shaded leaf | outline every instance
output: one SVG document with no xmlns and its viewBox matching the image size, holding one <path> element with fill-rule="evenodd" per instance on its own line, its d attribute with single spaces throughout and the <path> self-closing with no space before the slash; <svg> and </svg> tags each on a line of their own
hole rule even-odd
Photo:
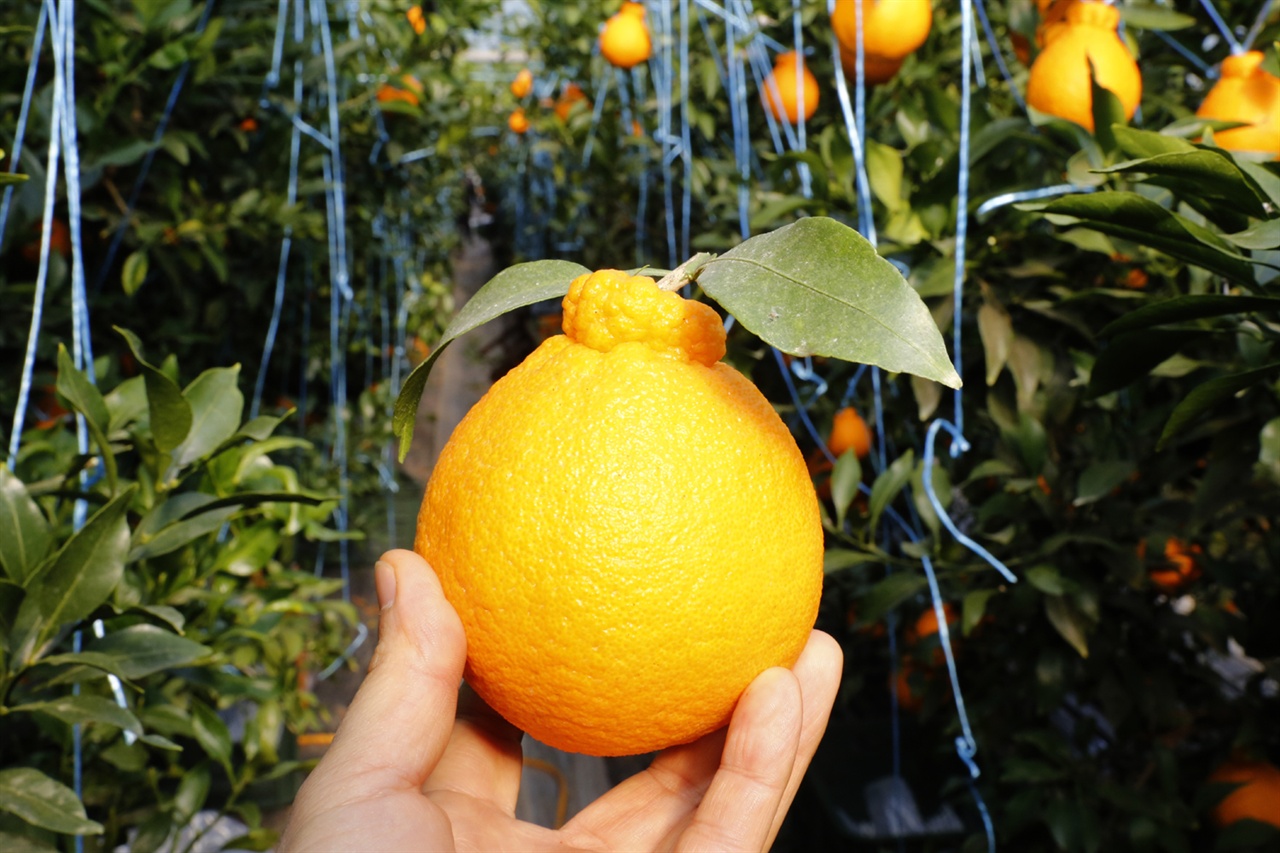
<svg viewBox="0 0 1280 853">
<path fill-rule="evenodd" d="M 1038 565 L 1025 570 L 1024 575 L 1027 581 L 1036 589 L 1048 595 L 1060 596 L 1067 592 L 1058 568 L 1048 565 Z"/>
<path fill-rule="evenodd" d="M 205 805 L 211 787 L 212 775 L 208 761 L 200 763 L 184 774 L 174 795 L 173 805 L 179 825 L 188 821 Z"/>
<path fill-rule="evenodd" d="M 829 574 L 867 563 L 879 563 L 883 561 L 883 556 L 868 552 L 834 548 L 825 550 L 823 563 L 824 574 Z"/>
<path fill-rule="evenodd" d="M 393 433 L 399 438 L 399 460 L 403 461 L 410 447 L 419 404 L 428 375 L 436 360 L 448 345 L 463 334 L 512 310 L 566 294 L 573 279 L 591 271 L 578 264 L 566 261 L 546 260 L 516 265 L 500 273 L 478 290 L 461 309 L 445 330 L 440 341 L 426 359 L 414 369 L 404 383 L 395 404 L 393 419 Z"/>
<path fill-rule="evenodd" d="M 1126 126 L 1115 128 L 1114 133 L 1119 148 L 1127 156 L 1135 158 L 1150 157 L 1168 153 L 1195 151 L 1197 147 L 1186 140 L 1156 132 Z"/>
<path fill-rule="evenodd" d="M 873 586 L 866 596 L 861 599 L 858 605 L 859 623 L 866 624 L 877 622 L 887 613 L 925 588 L 927 581 L 924 575 L 900 571 L 889 575 Z"/>
<path fill-rule="evenodd" d="M 147 253 L 143 250 L 139 250 L 130 254 L 124 261 L 121 277 L 122 289 L 127 296 L 131 296 L 138 291 L 146 279 L 149 267 Z"/>
<path fill-rule="evenodd" d="M 941 335 L 926 306 L 893 265 L 879 256 L 869 242 L 850 227 L 827 218 L 813 216 L 744 242 L 705 265 L 696 278 L 703 290 L 763 341 L 795 356 L 820 355 L 879 366 L 890 371 L 916 374 L 954 388 L 960 385 Z"/>
<path fill-rule="evenodd" d="M 142 373 L 147 394 L 151 433 L 157 447 L 163 452 L 170 452 L 181 444 L 190 430 L 193 417 L 190 405 L 175 382 L 163 372 L 146 361 L 142 355 L 141 341 L 130 331 L 117 326 L 115 330 L 124 337 Z"/>
<path fill-rule="evenodd" d="M 195 739 L 210 757 L 216 760 L 230 775 L 234 775 L 230 765 L 232 745 L 230 734 L 226 725 L 212 708 L 201 702 L 193 702 L 192 722 Z"/>
<path fill-rule="evenodd" d="M 31 825 L 60 833 L 78 835 L 97 835 L 103 832 L 103 825 L 88 819 L 82 802 L 71 788 L 33 768 L 25 767 L 10 767 L 0 771 L 0 811 L 10 812 Z"/>
<path fill-rule="evenodd" d="M 1115 488 L 1125 482 L 1135 469 L 1135 465 L 1132 460 L 1110 460 L 1108 461 L 1095 461 L 1082 471 L 1076 489 L 1076 495 L 1073 501 L 1073 506 L 1082 506 L 1096 501 L 1106 496 Z"/>
<path fill-rule="evenodd" d="M 4 463 L 0 463 L 0 570 L 20 586 L 25 585 L 26 580 L 47 555 L 52 544 L 52 538 L 48 522 L 40 508 L 29 495 L 24 484 Z"/>
<path fill-rule="evenodd" d="M 994 385 L 1007 362 L 1014 334 L 1010 315 L 999 305 L 989 302 L 985 302 L 978 310 L 977 319 L 980 337 L 984 348 L 986 367 L 986 385 Z"/>
<path fill-rule="evenodd" d="M 1032 210 L 1042 213 L 1058 224 L 1082 225 L 1162 251 L 1173 257 L 1197 265 L 1247 287 L 1256 286 L 1252 262 L 1224 240 L 1206 229 L 1138 194 L 1126 192 L 1100 192 L 1095 194 L 1066 196 L 1043 204 L 1019 205 L 1021 209 Z"/>
<path fill-rule="evenodd" d="M 10 853 L 59 853 L 58 848 L 51 846 L 36 838 L 25 835 L 19 835 L 12 831 L 0 830 L 0 849 Z M 0 174 L 0 179 L 11 176 Z M 0 187 L 4 182 L 0 180 Z"/>
<path fill-rule="evenodd" d="M 83 528 L 72 536 L 55 556 L 50 566 L 33 579 L 17 615 L 12 645 L 17 660 L 28 662 L 41 645 L 65 625 L 83 619 L 106 600 L 122 577 L 129 536 L 125 514 L 135 487 L 131 486 L 87 520 Z"/>
<path fill-rule="evenodd" d="M 1280 312 L 1280 298 L 1210 294 L 1181 296 L 1136 308 L 1104 327 L 1100 333 L 1103 337 L 1150 327 L 1254 311 Z"/>
<path fill-rule="evenodd" d="M 1193 26 L 1197 23 L 1194 17 L 1176 11 L 1170 8 L 1146 2 L 1129 2 L 1116 6 L 1120 11 L 1122 19 L 1127 26 L 1150 30 L 1175 31 Z"/>
<path fill-rule="evenodd" d="M 909 449 L 878 476 L 872 486 L 869 501 L 869 530 L 876 530 L 880 516 L 908 483 L 915 467 L 914 451 Z"/>
<path fill-rule="evenodd" d="M 861 465 L 854 451 L 851 449 L 844 452 L 835 462 L 831 477 L 831 493 L 837 516 L 837 526 L 843 527 L 849 507 L 857 493 L 862 477 Z"/>
<path fill-rule="evenodd" d="M 57 392 L 71 404 L 73 408 L 84 416 L 85 423 L 102 457 L 110 493 L 115 494 L 117 483 L 117 464 L 106 435 L 110 419 L 109 413 L 101 393 L 89 380 L 85 374 L 76 369 L 71 358 L 64 345 L 59 344 L 57 357 L 58 369 L 56 384 Z"/>
<path fill-rule="evenodd" d="M 1242 248 L 1252 250 L 1264 250 L 1280 248 L 1280 219 L 1272 219 L 1260 223 L 1243 231 L 1225 235 L 1225 239 Z"/>
<path fill-rule="evenodd" d="M 150 624 L 137 624 L 117 631 L 113 631 L 87 645 L 83 653 L 107 656 L 114 662 L 116 672 L 127 679 L 137 679 L 160 671 L 190 664 L 208 655 L 210 648 Z"/>
<path fill-rule="evenodd" d="M 1123 126 L 1127 124 L 1124 108 L 1119 99 L 1113 92 L 1098 83 L 1092 61 L 1086 58 L 1089 64 L 1091 91 L 1091 113 L 1094 124 L 1094 136 L 1104 153 L 1110 154 L 1119 149 L 1113 126 Z"/>
<path fill-rule="evenodd" d="M 1209 332 L 1198 330 L 1185 330 L 1148 329 L 1119 335 L 1100 353 L 1092 368 L 1087 397 L 1096 398 L 1125 387 L 1141 378 L 1189 343 L 1207 336 Z"/>
<path fill-rule="evenodd" d="M 1173 437 L 1183 430 L 1205 412 L 1238 393 L 1263 382 L 1280 371 L 1280 361 L 1267 366 L 1210 380 L 1197 386 L 1177 405 L 1166 422 L 1156 446 L 1157 450 L 1163 449 Z"/>
<path fill-rule="evenodd" d="M 1044 608 L 1047 618 L 1061 637 L 1065 640 L 1084 658 L 1088 658 L 1088 647 L 1084 617 L 1061 595 L 1049 595 L 1044 600 Z"/>
<path fill-rule="evenodd" d="M 238 365 L 231 368 L 215 368 L 204 371 L 182 392 L 190 407 L 192 420 L 184 441 L 174 451 L 173 464 L 178 471 L 211 453 L 235 435 L 241 422 L 244 399 L 237 385 L 240 369 Z"/>
<path fill-rule="evenodd" d="M 964 636 L 969 636 L 972 632 L 981 622 L 984 616 L 989 599 L 998 593 L 994 588 L 969 591 L 965 596 L 962 603 L 962 630 Z"/>
<path fill-rule="evenodd" d="M 93 723 L 103 723 L 139 735 L 143 734 L 141 724 L 132 712 L 118 705 L 112 700 L 102 696 L 85 695 L 64 696 L 54 700 L 20 705 L 9 708 L 10 713 L 24 712 L 46 714 L 70 725 Z"/>
<path fill-rule="evenodd" d="M 176 522 L 164 528 L 153 536 L 139 538 L 135 532 L 134 545 L 128 553 L 127 562 L 133 562 L 148 559 L 172 552 L 187 545 L 200 537 L 214 532 L 239 512 L 239 507 L 232 506 L 210 511 L 203 511 L 188 520 Z"/>
<path fill-rule="evenodd" d="M 1243 213 L 1256 217 L 1265 217 L 1267 212 L 1264 206 L 1265 196 L 1254 180 L 1241 170 L 1230 154 L 1221 149 L 1198 148 L 1194 150 L 1165 153 L 1126 162 L 1099 171 L 1106 173 L 1144 173 L 1148 183 L 1169 188 L 1185 196 L 1192 195 L 1230 207 L 1234 213 Z"/>
</svg>

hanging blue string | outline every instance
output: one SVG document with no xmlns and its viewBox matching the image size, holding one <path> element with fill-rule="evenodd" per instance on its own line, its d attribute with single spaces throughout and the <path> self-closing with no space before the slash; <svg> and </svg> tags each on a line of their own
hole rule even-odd
<svg viewBox="0 0 1280 853">
<path fill-rule="evenodd" d="M 1221 16 L 1212 0 L 1200 0 L 1202 6 L 1229 45 L 1233 54 L 1239 54 L 1244 52 L 1245 48 L 1236 38 L 1231 28 Z"/>
<path fill-rule="evenodd" d="M 1155 30 L 1153 33 L 1182 56 L 1198 68 L 1205 77 L 1211 79 L 1217 77 L 1217 72 L 1215 68 L 1207 63 L 1197 55 L 1163 31 Z"/>
<path fill-rule="evenodd" d="M 1009 91 L 1014 98 L 1020 110 L 1025 113 L 1027 108 L 1025 101 L 1018 87 L 1014 81 L 1005 59 L 1002 48 L 990 22 L 986 7 L 986 0 L 975 0 L 975 8 L 998 69 L 1006 83 Z M 976 66 L 981 71 L 981 62 Z"/>
<path fill-rule="evenodd" d="M 1241 53 L 1250 51 L 1261 32 L 1269 15 L 1275 0 L 1264 0 L 1257 14 L 1253 23 L 1240 46 Z"/>
<path fill-rule="evenodd" d="M 690 257 L 693 171 L 690 116 L 689 109 L 690 77 L 690 63 L 689 46 L 690 36 L 688 0 L 680 0 L 680 24 L 679 45 L 681 116 L 681 136 L 680 151 L 683 166 L 680 253 L 678 258 L 682 261 Z"/>
<path fill-rule="evenodd" d="M 970 142 L 972 86 L 970 63 L 961 62 L 961 108 L 958 151 L 959 169 L 957 196 L 957 218 L 955 252 L 955 267 L 953 287 L 954 315 L 952 327 L 953 361 L 957 373 L 963 381 L 962 332 L 963 289 L 965 273 L 970 167 Z M 973 6 L 969 2 L 961 2 L 962 41 L 966 47 L 974 42 Z M 953 391 L 954 423 L 959 433 L 964 435 L 963 388 L 958 387 Z M 953 457 L 959 452 L 959 441 L 952 445 Z"/>
<path fill-rule="evenodd" d="M 863 132 L 851 98 L 843 66 L 843 61 L 839 41 L 833 32 L 830 39 L 832 57 L 836 72 L 835 77 L 837 92 L 854 162 L 855 190 L 858 201 L 858 230 L 874 246 L 878 241 L 871 203 L 869 181 L 866 166 Z M 855 21 L 857 25 L 858 43 L 855 53 L 855 85 L 859 90 L 865 86 L 865 60 L 861 37 L 861 4 L 856 9 Z M 828 0 L 828 14 L 834 14 L 836 0 Z"/>
<path fill-rule="evenodd" d="M 1089 186 L 1082 186 L 1068 183 L 1032 190 L 1003 193 L 993 197 L 984 202 L 977 208 L 975 215 L 980 218 L 993 211 L 1009 205 L 1031 200 L 1036 200 L 1064 194 L 1076 193 L 1083 194 L 1092 192 L 1097 188 Z"/>
<path fill-rule="evenodd" d="M 34 87 L 48 16 L 48 7 L 42 2 L 33 39 L 31 60 L 28 67 L 13 145 L 10 155 L 9 174 L 17 174 L 23 149 L 25 134 Z M 5 188 L 0 206 L 0 246 L 2 246 L 7 224 L 11 201 L 15 186 L 11 184 Z"/>
<path fill-rule="evenodd" d="M 582 164 L 584 168 L 589 166 L 596 133 L 603 114 L 604 105 L 610 83 L 611 75 L 607 66 L 597 73 L 593 89 L 594 105 L 592 117 L 583 153 Z"/>
</svg>

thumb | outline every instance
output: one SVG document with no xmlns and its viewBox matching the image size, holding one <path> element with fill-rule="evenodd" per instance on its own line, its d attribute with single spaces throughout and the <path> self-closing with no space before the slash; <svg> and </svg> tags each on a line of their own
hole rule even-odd
<svg viewBox="0 0 1280 853">
<path fill-rule="evenodd" d="M 357 693 L 331 747 L 313 775 L 335 775 L 349 797 L 355 784 L 368 793 L 390 789 L 419 788 L 439 761 L 452 730 L 466 652 L 465 636 L 458 616 L 444 596 L 440 582 L 427 562 L 413 551 L 394 550 L 385 554 L 375 567 L 381 609 L 378 642 L 367 677 Z"/>
</svg>

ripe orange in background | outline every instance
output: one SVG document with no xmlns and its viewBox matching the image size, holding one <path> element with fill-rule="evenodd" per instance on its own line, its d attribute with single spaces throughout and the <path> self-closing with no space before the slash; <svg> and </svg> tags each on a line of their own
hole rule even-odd
<svg viewBox="0 0 1280 853">
<path fill-rule="evenodd" d="M 901 59 L 918 49 L 925 41 L 931 29 L 933 13 L 930 0 L 862 0 L 862 28 L 864 55 L 873 54 L 882 59 Z M 837 0 L 831 18 L 832 29 L 842 46 L 852 55 L 857 47 L 857 13 L 856 0 Z"/>
<path fill-rule="evenodd" d="M 851 448 L 857 457 L 863 458 L 869 453 L 872 442 L 871 430 L 856 410 L 851 407 L 844 407 L 835 414 L 830 435 L 827 442 L 828 448 L 833 455 L 838 457 Z"/>
<path fill-rule="evenodd" d="M 417 78 L 409 74 L 404 74 L 380 85 L 376 93 L 376 98 L 378 102 L 383 104 L 397 102 L 401 102 L 417 107 L 420 102 L 419 97 L 423 92 L 423 86 Z"/>
<path fill-rule="evenodd" d="M 1235 783 L 1241 786 L 1221 800 L 1213 812 L 1213 818 L 1219 826 L 1226 827 L 1239 821 L 1249 819 L 1262 822 L 1280 828 L 1280 769 L 1269 763 L 1260 761 L 1229 761 L 1219 767 L 1210 777 L 1209 781 L 1213 783 Z"/>
<path fill-rule="evenodd" d="M 1099 84 L 1114 93 L 1121 103 L 1127 118 L 1132 118 L 1141 99 L 1142 79 L 1137 64 L 1116 31 L 1121 16 L 1116 8 L 1096 2 L 1075 2 L 1066 7 L 1064 23 L 1044 30 L 1045 46 L 1031 67 L 1026 92 L 1027 103 L 1039 111 L 1071 121 L 1093 132 L 1092 100 L 1090 61 Z"/>
<path fill-rule="evenodd" d="M 1214 143 L 1224 149 L 1273 153 L 1280 160 L 1280 80 L 1260 67 L 1265 55 L 1259 51 L 1251 51 L 1222 60 L 1221 77 L 1206 96 L 1196 114 L 1202 118 L 1244 122 L 1250 126 L 1214 132 Z"/>
<path fill-rule="evenodd" d="M 1176 537 L 1170 537 L 1165 541 L 1164 552 L 1164 568 L 1154 568 L 1149 571 L 1148 576 L 1153 584 L 1166 593 L 1172 593 L 1187 583 L 1197 579 L 1201 574 L 1193 555 L 1201 554 L 1203 550 L 1200 545 L 1194 544 L 1188 545 Z M 1141 539 L 1137 547 L 1137 554 L 1140 560 L 1146 560 L 1146 539 Z"/>
<path fill-rule="evenodd" d="M 65 258 L 69 258 L 71 254 L 71 244 L 69 227 L 65 221 L 60 219 L 53 219 L 50 226 L 49 249 L 51 254 L 56 253 L 61 255 Z M 41 241 L 38 237 L 23 246 L 21 251 L 24 258 L 33 263 L 38 263 L 41 250 Z M 37 221 L 33 229 L 38 236 L 44 231 L 42 222 Z"/>
<path fill-rule="evenodd" d="M 778 55 L 774 69 L 765 83 L 763 93 L 765 103 L 776 119 L 797 123 L 802 112 L 806 120 L 810 119 L 818 106 L 819 88 L 816 78 L 796 53 L 792 51 Z M 800 90 L 802 94 L 798 100 L 798 78 L 801 82 Z"/>
<path fill-rule="evenodd" d="M 890 58 L 870 53 L 864 49 L 864 82 L 869 85 L 878 85 L 884 83 L 893 78 L 903 65 L 904 58 Z M 856 77 L 856 52 L 845 47 L 841 43 L 840 48 L 842 69 L 846 78 L 852 83 Z"/>
<path fill-rule="evenodd" d="M 523 108 L 516 108 L 509 116 L 507 124 L 509 129 L 514 133 L 522 135 L 528 131 L 529 127 L 529 122 Z"/>
<path fill-rule="evenodd" d="M 513 96 L 518 99 L 522 99 L 528 96 L 532 90 L 533 82 L 533 75 L 529 68 L 522 68 L 517 74 L 510 84 L 510 90 Z"/>
<path fill-rule="evenodd" d="M 425 32 L 426 26 L 426 20 L 421 6 L 415 4 L 406 10 L 405 15 L 415 33 L 420 36 Z"/>
<path fill-rule="evenodd" d="M 575 278 L 563 302 L 564 334 L 550 338 L 487 393 L 458 426 L 435 467 L 419 515 L 415 547 L 434 567 L 467 632 L 467 680 L 496 711 L 537 739 L 564 750 L 603 755 L 636 754 L 690 741 L 724 725 L 746 685 L 766 667 L 794 664 L 813 627 L 822 585 L 823 536 L 816 498 L 794 439 L 768 402 L 746 378 L 724 363 L 724 326 L 713 308 L 658 289 L 650 278 L 607 270 Z"/>
<path fill-rule="evenodd" d="M 652 52 L 651 38 L 645 19 L 645 7 L 639 2 L 625 2 L 618 13 L 609 18 L 602 29 L 599 39 L 601 53 L 608 62 L 619 68 L 628 69 L 648 59 Z"/>
<path fill-rule="evenodd" d="M 554 110 L 559 119 L 563 122 L 567 120 L 575 105 L 581 102 L 589 107 L 590 103 L 584 91 L 575 83 L 568 83 L 555 105 Z"/>
<path fill-rule="evenodd" d="M 257 131 L 259 126 L 255 118 L 253 117 L 245 117 L 238 125 L 238 129 L 246 133 L 252 133 Z"/>
</svg>

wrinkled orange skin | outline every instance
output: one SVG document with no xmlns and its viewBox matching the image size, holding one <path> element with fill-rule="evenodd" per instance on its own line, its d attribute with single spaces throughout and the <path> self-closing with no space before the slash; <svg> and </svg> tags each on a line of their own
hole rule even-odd
<svg viewBox="0 0 1280 853">
<path fill-rule="evenodd" d="M 1215 132 L 1213 138 L 1216 145 L 1224 149 L 1272 153 L 1280 160 L 1280 80 L 1260 67 L 1264 57 L 1258 50 L 1224 59 L 1221 69 L 1221 77 L 1206 96 L 1196 114 L 1202 118 L 1244 122 L 1249 126 Z"/>
<path fill-rule="evenodd" d="M 1039 111 L 1074 122 L 1092 132 L 1094 128 L 1090 71 L 1090 61 L 1099 84 L 1117 96 L 1127 118 L 1132 118 L 1141 100 L 1142 78 L 1136 62 L 1118 35 L 1119 12 L 1114 7 L 1092 2 L 1078 2 L 1067 6 L 1065 22 L 1044 30 L 1045 46 L 1031 67 L 1026 92 L 1027 103 Z"/>
<path fill-rule="evenodd" d="M 822 586 L 823 534 L 817 500 L 795 441 L 767 400 L 745 377 L 722 362 L 726 337 L 720 316 L 710 307 L 658 289 L 651 278 L 607 270 L 575 278 L 562 305 L 564 334 L 547 339 L 525 361 L 496 383 L 455 429 L 432 473 L 419 515 L 415 548 L 433 566 L 467 633 L 467 682 L 500 714 L 531 736 L 563 750 L 600 755 L 641 754 L 696 739 L 725 725 L 742 691 L 764 668 L 793 665 L 812 630 Z"/>
<path fill-rule="evenodd" d="M 766 106 L 778 120 L 785 120 L 793 124 L 797 123 L 802 112 L 806 121 L 812 117 L 818 105 L 819 91 L 817 80 L 807 66 L 792 51 L 778 55 L 773 71 L 764 86 L 763 95 Z M 797 99 L 797 82 L 799 78 L 803 99 Z"/>
</svg>

